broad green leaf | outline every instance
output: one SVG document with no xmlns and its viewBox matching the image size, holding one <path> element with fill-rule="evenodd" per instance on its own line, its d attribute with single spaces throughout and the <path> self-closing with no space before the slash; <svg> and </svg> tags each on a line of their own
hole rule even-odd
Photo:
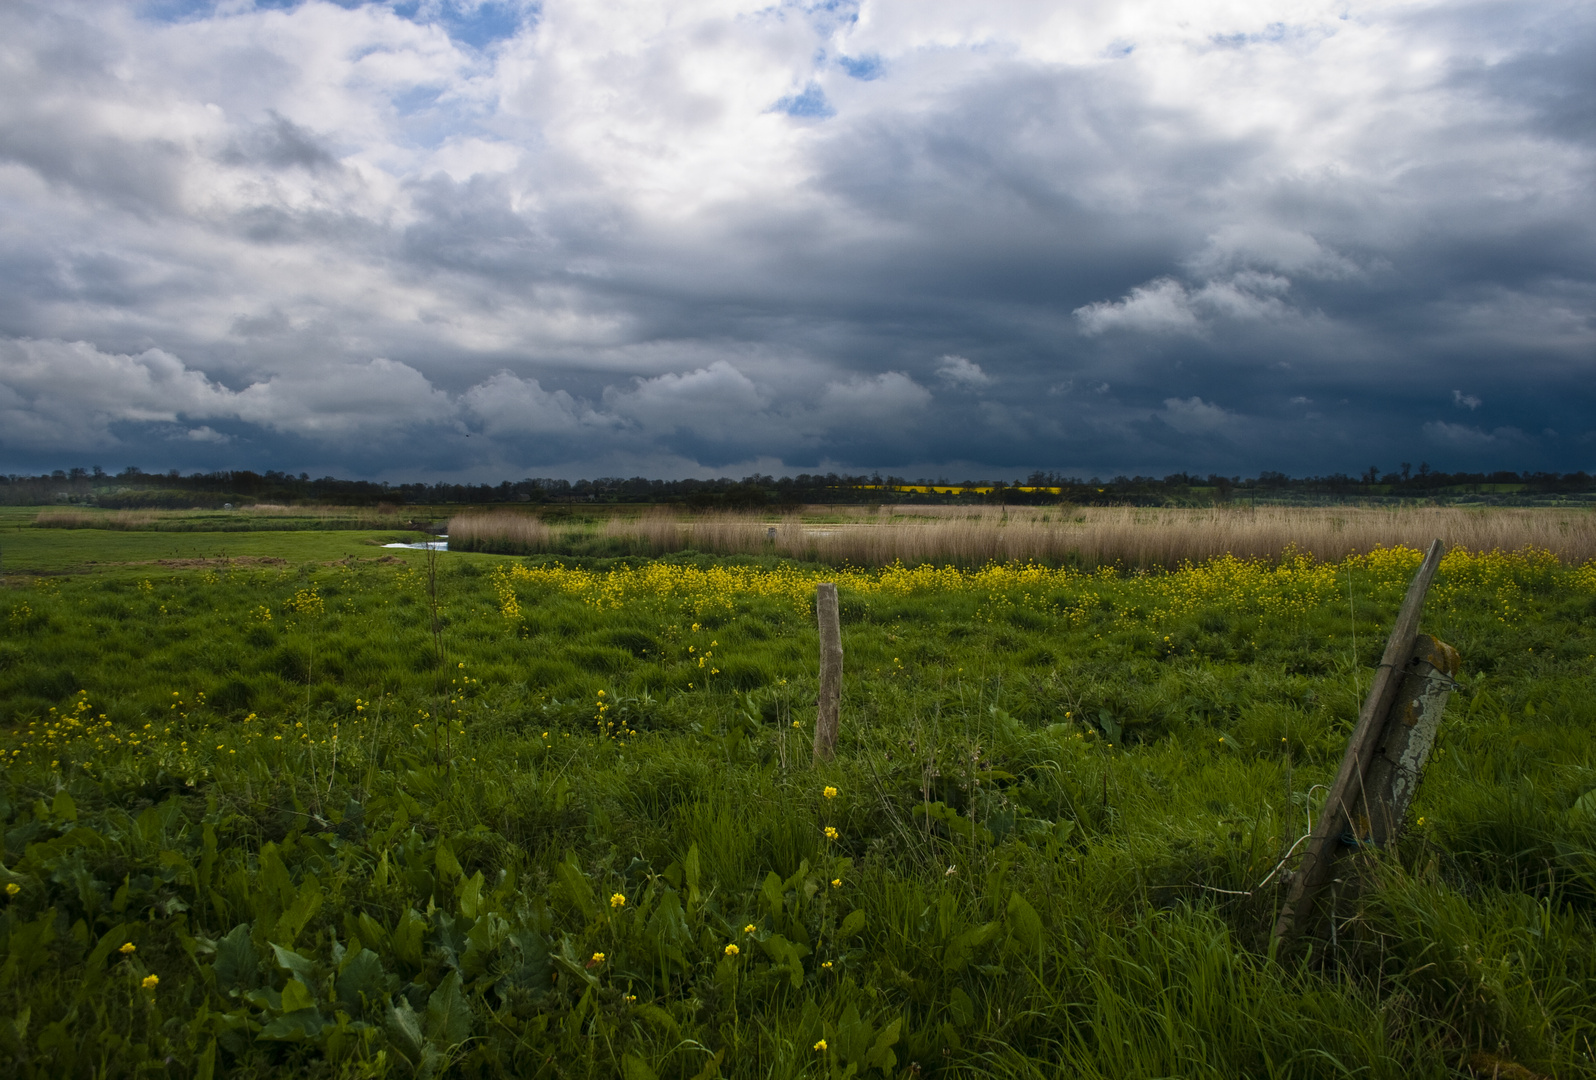
<svg viewBox="0 0 1596 1080">
<path fill-rule="evenodd" d="M 316 1003 L 308 988 L 296 978 L 290 978 L 286 983 L 282 991 L 281 999 L 284 1012 L 291 1013 L 315 1008 Z"/>
<path fill-rule="evenodd" d="M 720 1076 L 720 1067 L 725 1055 L 725 1048 L 718 1050 L 692 1080 L 713 1080 Z"/>
<path fill-rule="evenodd" d="M 594 919 L 598 913 L 598 906 L 591 886 L 581 869 L 575 854 L 571 852 L 565 860 L 556 866 L 556 873 L 569 899 L 587 919 Z"/>
<path fill-rule="evenodd" d="M 242 923 L 216 941 L 216 956 L 213 966 L 219 988 L 225 990 L 235 988 L 252 988 L 255 984 L 259 961 L 251 936 L 251 927 L 249 923 Z"/>
<path fill-rule="evenodd" d="M 165 849 L 158 854 L 158 862 L 160 866 L 177 870 L 179 874 L 177 881 L 186 884 L 194 884 L 196 876 L 195 872 L 190 862 L 179 852 L 169 849 Z"/>
<path fill-rule="evenodd" d="M 394 953 L 401 960 L 413 967 L 420 967 L 423 961 L 422 944 L 427 925 L 425 919 L 413 909 L 407 909 L 400 917 L 391 938 Z"/>
<path fill-rule="evenodd" d="M 622 1072 L 623 1080 L 658 1080 L 656 1072 L 644 1061 L 639 1057 L 633 1054 L 627 1053 L 622 1057 Z"/>
<path fill-rule="evenodd" d="M 413 1062 L 419 1061 L 422 1049 L 425 1042 L 418 1017 L 407 999 L 399 995 L 396 1005 L 390 1006 L 386 1020 L 386 1030 L 397 1049 Z"/>
<path fill-rule="evenodd" d="M 465 951 L 460 961 L 463 973 L 468 977 L 474 978 L 484 972 L 502 943 L 508 938 L 509 925 L 498 913 L 490 912 L 477 920 L 466 936 L 467 942 Z"/>
<path fill-rule="evenodd" d="M 319 912 L 323 902 L 322 891 L 318 881 L 310 875 L 298 889 L 291 903 L 276 923 L 276 936 L 292 944 L 306 924 Z"/>
<path fill-rule="evenodd" d="M 861 1018 L 856 1005 L 850 1002 L 844 1010 L 837 1027 L 836 1051 L 844 1061 L 852 1063 L 862 1058 L 867 1051 L 875 1034 L 872 1026 Z"/>
<path fill-rule="evenodd" d="M 257 1038 L 261 1040 L 274 1041 L 305 1041 L 314 1039 L 321 1031 L 326 1022 L 318 1011 L 312 1008 L 288 1013 L 274 1020 L 263 1028 Z"/>
<path fill-rule="evenodd" d="M 24 1005 L 10 1018 L 0 1018 L 0 1048 L 19 1058 L 27 1051 L 27 1030 L 31 1017 L 31 1006 Z"/>
<path fill-rule="evenodd" d="M 197 1058 L 195 1066 L 194 1080 L 213 1080 L 217 1043 L 216 1039 L 212 1038 L 208 1042 L 206 1048 Z"/>
<path fill-rule="evenodd" d="M 460 877 L 463 871 L 450 845 L 445 841 L 440 840 L 435 850 L 435 864 L 441 876 L 447 879 Z"/>
<path fill-rule="evenodd" d="M 480 870 L 471 876 L 461 881 L 457 891 L 460 912 L 466 919 L 476 919 L 482 904 L 481 893 L 485 878 Z"/>
<path fill-rule="evenodd" d="M 389 934 L 386 929 L 367 913 L 361 912 L 357 918 L 358 935 L 361 941 L 367 948 L 380 952 L 387 949 L 390 944 Z"/>
<path fill-rule="evenodd" d="M 1596 788 L 1584 793 L 1573 803 L 1568 812 L 1569 816 L 1584 824 L 1596 824 Z"/>
<path fill-rule="evenodd" d="M 357 1012 L 375 1001 L 384 986 L 385 975 L 380 958 L 370 949 L 362 948 L 347 957 L 336 979 L 336 990 L 339 1000 L 350 1012 Z"/>
<path fill-rule="evenodd" d="M 469 1005 L 461 989 L 461 979 L 458 972 L 450 972 L 429 998 L 426 1013 L 426 1031 L 429 1039 L 445 1048 L 460 1044 L 469 1037 L 471 1028 L 471 1015 Z"/>
<path fill-rule="evenodd" d="M 677 1037 L 679 1027 L 676 1021 L 668 1012 L 656 1005 L 647 1004 L 637 1008 L 636 1012 L 640 1017 L 660 1030 L 664 1034 L 673 1038 Z"/>
<path fill-rule="evenodd" d="M 271 947 L 278 963 L 281 967 L 308 984 L 314 982 L 314 965 L 310 959 L 278 944 L 272 942 Z"/>
<path fill-rule="evenodd" d="M 768 912 L 773 919 L 779 919 L 782 914 L 784 906 L 782 880 L 773 872 L 769 872 L 766 877 L 760 890 Z"/>
<path fill-rule="evenodd" d="M 949 1009 L 954 1024 L 961 1028 L 967 1028 L 973 1024 L 975 1019 L 975 1006 L 973 1001 L 962 988 L 955 987 L 950 995 Z"/>
<path fill-rule="evenodd" d="M 56 793 L 52 805 L 52 816 L 58 820 L 76 822 L 78 814 L 74 800 L 64 788 Z"/>
<path fill-rule="evenodd" d="M 839 933 L 840 937 L 845 940 L 849 939 L 863 932 L 866 926 L 867 916 L 863 910 L 856 910 L 849 913 L 842 922 Z"/>
<path fill-rule="evenodd" d="M 897 1061 L 896 1054 L 891 1048 L 897 1043 L 903 1019 L 898 1017 L 880 1031 L 865 1058 L 865 1066 L 878 1068 L 890 1076 L 895 1068 Z"/>
<path fill-rule="evenodd" d="M 807 946 L 789 941 L 780 934 L 772 934 L 758 943 L 776 967 L 787 969 L 792 987 L 797 988 L 801 986 L 804 978 L 803 957 L 809 955 L 810 950 Z"/>
<path fill-rule="evenodd" d="M 1034 908 L 1019 892 L 1011 893 L 1006 912 L 1009 929 L 1014 939 L 1027 950 L 1034 950 L 1040 947 L 1043 931 L 1042 921 Z"/>
</svg>

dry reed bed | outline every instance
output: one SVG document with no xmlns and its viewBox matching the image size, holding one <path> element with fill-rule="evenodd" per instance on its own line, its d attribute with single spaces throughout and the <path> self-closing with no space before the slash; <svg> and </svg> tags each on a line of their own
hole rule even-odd
<svg viewBox="0 0 1596 1080">
<path fill-rule="evenodd" d="M 837 565 L 876 566 L 895 562 L 971 565 L 1011 561 L 1092 566 L 1167 567 L 1226 555 L 1273 560 L 1294 549 L 1330 562 L 1385 546 L 1425 547 L 1434 539 L 1473 551 L 1544 549 L 1573 564 L 1596 559 L 1596 512 L 1582 509 L 1336 508 L 1215 508 L 1211 509 L 883 507 L 878 511 L 827 510 L 831 523 L 806 522 L 800 514 L 771 520 L 744 514 L 682 515 L 658 510 L 633 518 L 611 518 L 601 524 L 547 524 L 528 512 L 505 510 L 463 515 L 449 522 L 451 548 L 509 553 L 580 553 L 586 551 L 655 555 L 690 549 L 719 554 L 770 554 Z"/>
<path fill-rule="evenodd" d="M 394 526 L 397 510 L 391 507 L 292 506 L 276 504 L 257 504 L 230 510 L 200 508 L 185 510 L 109 510 L 76 508 L 40 511 L 33 520 L 33 527 L 71 529 L 102 529 L 124 531 L 156 531 L 178 527 L 183 531 L 204 531 L 203 525 L 223 521 L 246 524 L 252 519 L 275 522 L 289 520 L 306 522 L 306 529 L 335 525 L 341 528 L 385 528 Z"/>
</svg>

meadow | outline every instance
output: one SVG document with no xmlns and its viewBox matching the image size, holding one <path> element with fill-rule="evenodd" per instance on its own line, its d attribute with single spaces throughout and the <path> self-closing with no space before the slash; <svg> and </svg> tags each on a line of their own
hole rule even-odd
<svg viewBox="0 0 1596 1080">
<path fill-rule="evenodd" d="M 165 559 L 137 532 L 17 527 L 1 537 L 8 569 L 0 599 L 0 753 L 5 754 L 0 930 L 0 1056 L 13 1076 L 602 1076 L 1399 1077 L 1596 1076 L 1596 564 L 1535 550 L 1449 553 L 1432 591 L 1423 627 L 1459 648 L 1465 665 L 1405 836 L 1393 850 L 1361 854 L 1320 941 L 1286 957 L 1269 951 L 1278 885 L 1334 771 L 1418 552 L 1398 546 L 1335 558 L 1215 559 L 1156 572 L 1019 563 L 840 569 L 763 554 L 609 558 L 380 551 L 385 532 L 246 533 Z M 817 647 L 811 600 L 819 580 L 839 582 L 846 654 L 842 738 L 834 763 L 810 764 Z"/>
</svg>

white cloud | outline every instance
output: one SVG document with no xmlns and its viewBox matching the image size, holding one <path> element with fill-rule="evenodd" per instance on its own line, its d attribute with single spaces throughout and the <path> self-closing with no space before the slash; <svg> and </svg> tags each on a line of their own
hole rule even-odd
<svg viewBox="0 0 1596 1080">
<path fill-rule="evenodd" d="M 1360 272 L 1355 263 L 1345 256 L 1329 249 L 1308 232 L 1280 225 L 1265 219 L 1249 219 L 1226 223 L 1208 237 L 1205 247 L 1188 262 L 1194 272 L 1210 278 L 1243 270 L 1266 270 L 1301 278 L 1346 279 Z"/>
<path fill-rule="evenodd" d="M 903 372 L 889 371 L 873 377 L 856 377 L 827 383 L 818 403 L 819 418 L 828 429 L 859 425 L 893 425 L 905 423 L 921 413 L 932 401 L 932 394 Z M 870 434 L 867 430 L 854 434 Z"/>
<path fill-rule="evenodd" d="M 1183 434 L 1193 435 L 1214 433 L 1229 427 L 1238 417 L 1217 405 L 1206 402 L 1196 395 L 1188 399 L 1170 398 L 1164 400 L 1164 408 L 1156 414 L 1170 427 Z"/>
<path fill-rule="evenodd" d="M 1087 334 L 1094 335 L 1118 329 L 1155 333 L 1193 332 L 1199 329 L 1200 323 L 1186 288 L 1172 278 L 1161 278 L 1134 289 L 1120 301 L 1100 301 L 1075 309 L 1074 314 Z"/>
<path fill-rule="evenodd" d="M 1527 436 L 1519 428 L 1508 426 L 1498 427 L 1488 432 L 1478 427 L 1432 420 L 1422 426 L 1423 433 L 1430 441 L 1461 449 L 1475 449 L 1506 444 L 1518 444 L 1527 441 Z"/>
<path fill-rule="evenodd" d="M 324 439 L 362 438 L 402 438 L 416 426 L 446 422 L 454 418 L 458 407 L 414 368 L 382 358 L 363 364 L 332 364 L 287 375 L 278 373 L 235 392 L 159 349 L 133 355 L 102 352 L 87 343 L 25 340 L 0 343 L 0 418 L 5 419 L 0 444 L 31 448 L 87 448 L 115 445 L 114 424 L 180 423 L 200 419 L 235 418 L 273 430 Z M 183 432 L 181 438 L 200 443 L 225 441 L 228 437 L 203 424 Z"/>
<path fill-rule="evenodd" d="M 462 405 L 481 422 L 483 431 L 490 436 L 563 435 L 573 434 L 586 423 L 598 421 L 591 411 L 581 406 L 564 390 L 544 391 L 538 379 L 521 379 L 508 372 L 502 372 L 467 390 L 461 397 Z"/>
<path fill-rule="evenodd" d="M 706 367 L 684 373 L 669 373 L 650 379 L 637 378 L 631 390 L 605 389 L 605 406 L 616 416 L 651 432 L 691 431 L 703 435 L 722 437 L 752 431 L 769 399 L 745 374 L 725 360 L 718 360 Z"/>
<path fill-rule="evenodd" d="M 1196 334 L 1204 332 L 1214 320 L 1225 319 L 1245 321 L 1284 318 L 1290 312 L 1281 297 L 1289 290 L 1291 281 L 1277 274 L 1245 270 L 1191 289 L 1172 278 L 1160 278 L 1135 288 L 1119 301 L 1100 301 L 1077 308 L 1073 313 L 1086 335 L 1093 336 L 1116 330 L 1154 334 Z"/>
<path fill-rule="evenodd" d="M 0 342 L 0 387 L 6 392 L 0 399 L 0 444 L 33 449 L 95 447 L 113 444 L 111 425 L 121 422 L 176 422 L 183 418 L 206 418 L 229 414 L 235 395 L 164 351 L 151 349 L 135 355 L 102 352 L 86 342 L 22 340 Z"/>
<path fill-rule="evenodd" d="M 1478 409 L 1483 402 L 1479 397 L 1472 395 L 1465 395 L 1462 391 L 1454 389 L 1453 394 L 1453 399 L 1455 407 L 1466 408 L 1472 411 Z"/>
<path fill-rule="evenodd" d="M 979 365 L 962 356 L 949 354 L 941 357 L 937 369 L 937 375 L 944 383 L 952 387 L 967 389 L 976 389 L 990 385 L 993 380 Z"/>
<path fill-rule="evenodd" d="M 336 364 L 288 375 L 275 375 L 265 381 L 250 385 L 236 396 L 236 414 L 243 419 L 276 430 L 314 437 L 342 439 L 355 436 L 399 440 L 416 427 L 445 423 L 455 418 L 458 409 L 446 393 L 433 387 L 421 372 L 403 363 L 381 358 L 362 364 Z"/>
</svg>

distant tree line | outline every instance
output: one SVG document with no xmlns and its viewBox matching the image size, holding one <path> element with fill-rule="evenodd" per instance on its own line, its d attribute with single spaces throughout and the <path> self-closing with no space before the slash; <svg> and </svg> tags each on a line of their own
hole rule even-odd
<svg viewBox="0 0 1596 1080">
<path fill-rule="evenodd" d="M 1039 471 L 1024 477 L 956 480 L 838 473 L 675 480 L 604 478 L 574 481 L 536 477 L 496 484 L 397 483 L 310 477 L 307 473 L 235 471 L 148 473 L 131 466 L 113 475 L 98 467 L 61 470 L 39 475 L 0 474 L 0 505 L 35 505 L 69 503 L 117 509 L 243 506 L 262 503 L 374 506 L 379 504 L 622 503 L 680 504 L 692 508 L 752 509 L 818 503 L 974 503 L 1112 505 L 1206 505 L 1250 500 L 1271 502 L 1365 500 L 1480 499 L 1491 501 L 1520 501 L 1596 494 L 1596 481 L 1584 471 L 1565 474 L 1538 472 L 1449 473 L 1404 463 L 1394 472 L 1373 466 L 1358 476 L 1343 474 L 1297 478 L 1269 470 L 1252 477 L 1186 474 L 1085 479 Z"/>
</svg>

